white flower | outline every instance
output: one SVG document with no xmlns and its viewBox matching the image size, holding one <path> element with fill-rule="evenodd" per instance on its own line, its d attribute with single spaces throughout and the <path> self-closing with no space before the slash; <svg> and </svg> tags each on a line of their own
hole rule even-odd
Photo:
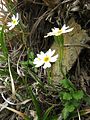
<svg viewBox="0 0 90 120">
<path fill-rule="evenodd" d="M 50 49 L 45 53 L 41 51 L 39 55 L 38 53 L 37 56 L 34 60 L 33 64 L 35 64 L 35 67 L 39 67 L 43 65 L 43 67 L 44 69 L 49 68 L 51 67 L 51 63 L 55 62 L 57 60 L 58 56 L 58 55 L 53 56 L 55 52 L 55 50 L 51 51 L 53 50 Z"/>
<path fill-rule="evenodd" d="M 57 28 L 53 27 L 55 28 L 52 28 L 52 32 L 47 33 L 46 37 L 45 35 L 44 38 L 45 38 L 49 36 L 58 36 L 64 33 L 70 32 L 75 28 L 69 28 L 69 26 L 66 27 L 65 23 L 61 29 Z"/>
<path fill-rule="evenodd" d="M 13 29 L 19 22 L 18 18 L 19 20 L 19 16 L 17 12 L 16 17 L 14 14 L 12 17 L 12 21 L 7 23 L 7 25 L 9 28 L 9 30 Z"/>
</svg>

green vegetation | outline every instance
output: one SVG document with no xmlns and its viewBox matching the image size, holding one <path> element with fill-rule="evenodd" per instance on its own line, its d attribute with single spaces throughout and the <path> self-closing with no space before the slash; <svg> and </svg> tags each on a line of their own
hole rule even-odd
<svg viewBox="0 0 90 120">
<path fill-rule="evenodd" d="M 0 103 L 0 114 L 4 113 L 4 110 L 7 109 L 6 116 L 0 115 L 0 120 L 8 120 L 11 118 L 18 120 L 22 119 L 25 120 L 70 120 L 79 119 L 83 116 L 88 114 L 90 111 L 88 107 L 90 106 L 90 98 L 87 92 L 87 90 L 83 89 L 84 87 L 78 83 L 74 83 L 68 74 L 64 73 L 63 67 L 64 51 L 64 38 L 63 34 L 68 34 L 68 32 L 72 32 L 73 28 L 66 27 L 66 24 L 60 24 L 63 22 L 56 20 L 58 28 L 54 28 L 53 22 L 49 23 L 52 18 L 53 13 L 59 9 L 54 8 L 55 10 L 52 9 L 52 14 L 51 10 L 47 10 L 44 17 L 39 17 L 39 20 L 45 19 L 41 23 L 45 22 L 45 24 L 49 24 L 51 29 L 50 30 L 48 26 L 48 32 L 42 30 L 38 25 L 41 21 L 36 22 L 32 25 L 34 21 L 38 19 L 37 17 L 43 12 L 39 11 L 38 16 L 34 16 L 31 14 L 33 10 L 31 4 L 40 5 L 38 10 L 43 10 L 43 7 L 48 8 L 44 6 L 40 8 L 43 4 L 34 3 L 29 3 L 32 8 L 28 7 L 28 1 L 19 2 L 11 0 L 7 0 L 5 3 L 1 2 L 0 5 L 5 6 L 5 10 L 3 6 L 1 11 L 4 15 L 0 17 L 0 96 L 1 94 Z M 59 81 L 55 80 L 53 82 L 52 73 L 52 69 L 54 69 L 53 64 L 54 66 L 58 59 L 59 63 L 59 70 L 63 77 L 63 79 L 59 79 Z M 53 43 L 55 41 L 59 48 L 59 55 L 56 50 L 52 50 L 51 45 L 47 45 L 48 38 Z M 26 8 L 22 11 L 22 6 Z M 49 18 L 48 22 L 44 21 Z M 43 43 L 47 46 L 44 48 Z M 53 30 L 51 26 L 53 26 L 54 29 Z M 44 25 L 40 24 L 41 27 Z M 29 13 L 30 11 L 31 9 L 31 13 Z M 49 31 L 52 30 L 52 32 Z M 58 77 L 58 75 L 55 76 Z"/>
</svg>

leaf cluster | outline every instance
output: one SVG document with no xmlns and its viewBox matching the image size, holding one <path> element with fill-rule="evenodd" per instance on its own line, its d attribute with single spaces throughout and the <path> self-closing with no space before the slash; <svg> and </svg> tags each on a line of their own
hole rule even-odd
<svg viewBox="0 0 90 120">
<path fill-rule="evenodd" d="M 62 115 L 64 119 L 65 120 L 69 117 L 71 113 L 72 113 L 77 109 L 78 109 L 80 105 L 82 100 L 83 100 L 84 96 L 84 94 L 83 90 L 77 90 L 70 80 L 66 79 L 64 79 L 60 81 L 60 83 L 62 86 L 62 90 L 59 94 L 60 100 L 61 100 L 64 107 L 62 111 Z"/>
</svg>

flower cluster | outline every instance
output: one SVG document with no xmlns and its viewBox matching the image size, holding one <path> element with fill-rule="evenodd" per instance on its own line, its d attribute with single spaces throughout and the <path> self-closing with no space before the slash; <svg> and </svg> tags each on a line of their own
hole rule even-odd
<svg viewBox="0 0 90 120">
<path fill-rule="evenodd" d="M 9 28 L 9 30 L 13 29 L 19 22 L 19 16 L 17 12 L 16 17 L 14 14 L 12 17 L 12 21 L 7 23 L 7 25 Z"/>
<path fill-rule="evenodd" d="M 52 28 L 52 32 L 47 33 L 47 35 L 43 37 L 45 38 L 49 36 L 58 36 L 64 33 L 70 32 L 74 29 L 73 28 L 69 28 L 69 26 L 65 27 L 67 26 L 64 24 L 61 29 L 57 28 L 53 27 L 55 28 Z"/>
<path fill-rule="evenodd" d="M 43 67 L 44 69 L 49 68 L 51 67 L 51 63 L 55 62 L 57 60 L 58 56 L 58 54 L 54 56 L 53 56 L 55 52 L 55 50 L 52 50 L 50 49 L 45 53 L 41 51 L 39 55 L 38 53 L 37 56 L 34 60 L 33 64 L 35 64 L 35 67 L 39 67 L 43 65 Z M 45 38 L 49 36 L 58 36 L 64 33 L 70 32 L 74 29 L 73 28 L 69 28 L 69 26 L 67 26 L 64 24 L 61 29 L 57 28 L 53 27 L 55 28 L 52 28 L 52 32 L 47 33 L 46 37 L 45 35 L 44 38 Z M 18 12 L 15 16 L 14 13 L 11 19 L 11 22 L 8 22 L 7 25 L 9 28 L 9 30 L 12 30 L 19 22 L 19 15 Z M 12 2 L 16 1 L 17 0 L 12 0 Z M 3 29 L 1 28 L 0 28 L 1 31 Z"/>
<path fill-rule="evenodd" d="M 55 52 L 55 50 L 52 50 L 50 49 L 45 53 L 41 51 L 39 55 L 38 53 L 37 56 L 34 60 L 33 64 L 35 64 L 35 67 L 39 67 L 43 65 L 43 67 L 44 69 L 49 68 L 51 67 L 51 63 L 55 62 L 57 60 L 58 56 L 58 54 L 54 56 L 53 56 Z"/>
</svg>

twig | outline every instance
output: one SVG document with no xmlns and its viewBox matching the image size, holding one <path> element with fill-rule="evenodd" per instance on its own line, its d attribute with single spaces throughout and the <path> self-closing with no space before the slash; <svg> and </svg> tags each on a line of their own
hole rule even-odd
<svg viewBox="0 0 90 120">
<path fill-rule="evenodd" d="M 59 3 L 56 7 L 50 10 L 50 9 L 43 13 L 34 24 L 31 31 L 30 36 L 31 37 L 34 32 L 35 34 L 35 31 L 40 23 L 41 21 L 42 20 L 47 16 L 57 9 L 60 5 Z"/>
<path fill-rule="evenodd" d="M 83 47 L 89 49 L 90 49 L 90 46 L 85 44 L 64 44 L 64 47 Z"/>
</svg>

